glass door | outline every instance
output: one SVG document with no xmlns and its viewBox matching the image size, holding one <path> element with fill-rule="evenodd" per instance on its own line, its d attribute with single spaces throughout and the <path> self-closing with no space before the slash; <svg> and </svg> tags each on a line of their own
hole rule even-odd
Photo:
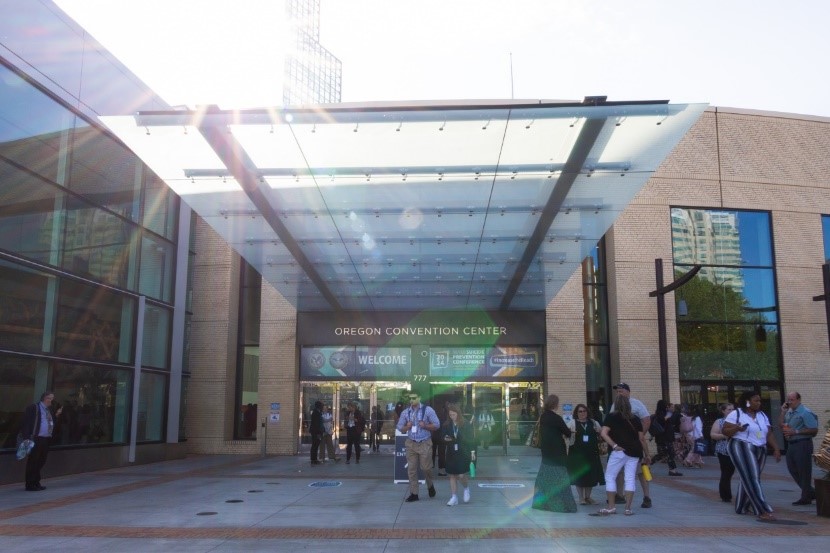
<svg viewBox="0 0 830 553">
<path fill-rule="evenodd" d="M 344 423 L 344 418 L 347 412 L 349 403 L 355 403 L 366 419 L 367 424 L 362 437 L 361 448 L 368 446 L 368 423 L 371 411 L 372 399 L 372 392 L 373 384 L 369 383 L 344 383 L 339 386 L 339 391 L 337 401 L 337 410 L 334 414 L 337 427 L 341 430 L 339 434 L 339 439 L 335 443 L 345 446 L 347 442 L 346 433 L 342 431 Z"/>
<path fill-rule="evenodd" d="M 507 432 L 507 443 L 511 446 L 524 446 L 531 430 L 539 416 L 541 403 L 542 383 L 513 383 L 508 385 Z"/>
<path fill-rule="evenodd" d="M 477 451 L 488 450 L 491 446 L 500 447 L 506 455 L 507 441 L 506 427 L 507 419 L 506 396 L 505 391 L 507 384 L 473 383 L 473 403 L 478 445 Z M 482 427 L 482 420 L 491 421 L 487 430 Z"/>
<path fill-rule="evenodd" d="M 302 383 L 301 406 L 300 443 L 300 451 L 309 451 L 311 443 L 310 429 L 311 415 L 316 401 L 321 401 L 325 404 L 331 406 L 333 410 L 336 404 L 335 398 L 337 390 L 335 383 Z"/>
<path fill-rule="evenodd" d="M 380 446 L 394 446 L 395 440 L 395 426 L 397 422 L 397 416 L 396 407 L 403 409 L 408 405 L 408 396 L 411 386 L 409 382 L 378 382 L 375 387 L 375 396 L 373 400 L 373 404 L 378 406 L 379 411 L 383 417 L 383 423 L 378 434 L 378 438 Z"/>
</svg>

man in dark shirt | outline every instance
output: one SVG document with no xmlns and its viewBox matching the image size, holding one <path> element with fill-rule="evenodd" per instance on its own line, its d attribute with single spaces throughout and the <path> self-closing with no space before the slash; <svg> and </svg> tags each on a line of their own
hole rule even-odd
<svg viewBox="0 0 830 553">
<path fill-rule="evenodd" d="M 310 432 L 312 441 L 310 457 L 312 466 L 320 464 L 318 457 L 319 448 L 322 441 L 322 436 L 324 432 L 324 427 L 322 417 L 322 413 L 323 403 L 320 401 L 316 401 L 311 415 L 311 419 L 309 431 Z"/>
<path fill-rule="evenodd" d="M 25 439 L 30 439 L 34 442 L 34 446 L 27 458 L 25 477 L 26 478 L 25 489 L 29 491 L 41 491 L 47 488 L 41 485 L 41 471 L 46 462 L 52 435 L 54 430 L 54 421 L 62 413 L 62 406 L 52 415 L 51 406 L 55 395 L 50 391 L 46 391 L 41 396 L 40 401 L 26 407 L 20 432 L 21 436 Z"/>
</svg>

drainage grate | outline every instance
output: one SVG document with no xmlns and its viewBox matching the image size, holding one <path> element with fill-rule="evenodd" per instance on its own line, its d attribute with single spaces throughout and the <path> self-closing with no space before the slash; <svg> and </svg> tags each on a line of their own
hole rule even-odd
<svg viewBox="0 0 830 553">
<path fill-rule="evenodd" d="M 248 493 L 260 493 L 264 491 L 264 490 L 255 489 L 253 490 L 248 490 Z"/>
<path fill-rule="evenodd" d="M 524 488 L 526 485 L 519 483 L 508 483 L 494 482 L 492 483 L 479 483 L 478 486 L 480 488 L 495 488 L 499 489 L 510 488 Z"/>
<path fill-rule="evenodd" d="M 219 513 L 215 512 L 199 512 L 198 511 L 197 516 L 205 516 L 216 515 Z"/>
<path fill-rule="evenodd" d="M 313 482 L 308 485 L 308 487 L 319 488 L 324 488 L 337 487 L 341 486 L 342 482 L 338 481 L 316 481 L 318 482 Z"/>
<path fill-rule="evenodd" d="M 232 499 L 230 500 L 226 500 L 226 503 L 242 503 L 243 501 L 244 500 L 236 499 Z"/>
</svg>

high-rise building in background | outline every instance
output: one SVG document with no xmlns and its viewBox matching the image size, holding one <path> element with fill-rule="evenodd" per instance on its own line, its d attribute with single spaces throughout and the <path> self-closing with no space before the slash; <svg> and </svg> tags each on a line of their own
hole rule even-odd
<svg viewBox="0 0 830 553">
<path fill-rule="evenodd" d="M 292 35 L 290 47 L 285 55 L 283 87 L 283 105 L 340 103 L 341 99 L 342 65 L 340 60 L 320 44 L 320 0 L 286 0 L 286 14 L 289 31 Z"/>
</svg>

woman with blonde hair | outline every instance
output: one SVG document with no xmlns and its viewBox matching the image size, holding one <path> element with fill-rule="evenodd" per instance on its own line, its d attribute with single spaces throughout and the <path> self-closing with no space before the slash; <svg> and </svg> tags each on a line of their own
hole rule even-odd
<svg viewBox="0 0 830 553">
<path fill-rule="evenodd" d="M 441 429 L 440 440 L 446 449 L 445 468 L 450 480 L 450 485 L 452 496 L 446 505 L 453 506 L 458 504 L 457 483 L 460 479 L 463 486 L 463 502 L 467 504 L 470 500 L 469 482 L 468 477 L 471 462 L 475 460 L 475 437 L 471 426 L 466 423 L 463 415 L 457 404 L 449 403 L 446 407 L 448 417 Z"/>
</svg>

